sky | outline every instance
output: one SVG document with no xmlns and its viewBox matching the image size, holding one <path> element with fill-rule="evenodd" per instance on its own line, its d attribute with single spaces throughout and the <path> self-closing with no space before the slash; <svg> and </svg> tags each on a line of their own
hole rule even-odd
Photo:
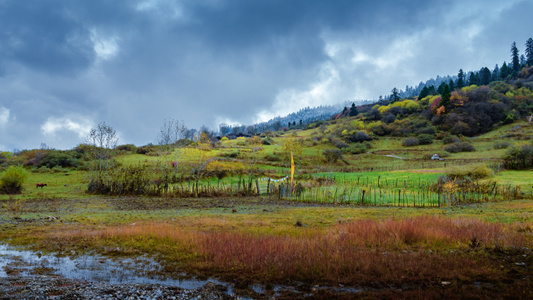
<svg viewBox="0 0 533 300">
<path fill-rule="evenodd" d="M 381 95 L 388 95 L 394 86 L 401 89 L 437 76 L 456 75 L 460 68 L 467 71 L 509 62 L 511 45 L 514 41 L 523 55 L 525 41 L 533 35 L 533 0 L 445 0 L 441 1 L 361 0 L 131 0 L 125 1 L 87 0 L 0 0 L 0 151 L 42 148 L 71 149 L 85 141 L 91 129 L 103 121 L 117 131 L 120 144 L 144 145 L 157 142 L 157 135 L 165 121 L 180 120 L 189 128 L 199 128 L 204 125 L 216 130 L 220 123 L 248 125 L 291 113 L 305 107 L 343 103 L 348 101 L 377 99 Z"/>
</svg>

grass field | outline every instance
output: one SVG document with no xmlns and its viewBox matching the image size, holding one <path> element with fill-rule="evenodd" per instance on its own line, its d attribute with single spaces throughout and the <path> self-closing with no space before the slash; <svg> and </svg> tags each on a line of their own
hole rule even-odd
<svg viewBox="0 0 533 300">
<path fill-rule="evenodd" d="M 501 159 L 506 149 L 494 149 L 492 139 L 516 131 L 515 126 L 506 126 L 471 141 L 477 151 L 447 154 L 444 161 L 430 161 L 427 157 L 435 153 L 446 154 L 440 141 L 424 146 L 402 147 L 400 138 L 383 138 L 373 141 L 369 152 L 355 155 L 345 153 L 342 160 L 328 163 L 322 160 L 322 151 L 332 146 L 304 140 L 304 150 L 296 162 L 296 182 L 302 190 L 300 195 L 267 193 L 265 180 L 260 182 L 261 196 L 255 194 L 255 177 L 278 179 L 290 174 L 290 162 L 264 158 L 281 154 L 283 142 L 290 134 L 274 137 L 272 145 L 264 145 L 255 157 L 244 140 L 223 141 L 218 148 L 208 151 L 184 148 L 170 156 L 188 170 L 210 159 L 214 161 L 205 171 L 230 170 L 221 177 L 203 176 L 198 184 L 216 189 L 225 186 L 231 192 L 215 197 L 176 197 L 171 194 L 106 196 L 87 194 L 90 170 L 31 171 L 21 194 L 0 196 L 0 241 L 38 251 L 65 254 L 97 253 L 116 258 L 149 255 L 165 266 L 160 275 L 172 278 L 184 272 L 190 276 L 213 277 L 239 284 L 257 298 L 269 298 L 276 292 L 268 290 L 263 294 L 253 294 L 251 286 L 257 282 L 272 287 L 278 284 L 293 286 L 296 290 L 283 292 L 280 298 L 299 298 L 305 295 L 321 298 L 365 297 L 374 298 L 455 298 L 459 295 L 472 298 L 531 298 L 533 289 L 533 218 L 533 171 L 499 171 L 486 178 L 474 181 L 482 196 L 481 187 L 493 187 L 487 197 L 468 202 L 445 202 L 446 197 L 465 197 L 465 191 L 455 190 L 448 193 L 436 190 L 438 180 L 453 167 L 468 168 L 474 163 L 490 164 Z M 123 166 L 146 164 L 155 177 L 164 160 L 161 156 L 126 153 L 115 158 Z M 194 176 L 169 187 L 194 188 Z M 315 290 L 316 286 L 351 287 L 356 291 Z M 298 136 L 308 138 L 319 132 L 316 128 L 309 131 L 297 131 Z M 504 187 L 516 188 L 515 197 L 503 197 Z M 252 193 L 243 193 L 244 185 L 252 185 Z M 36 188 L 35 183 L 48 183 L 44 188 Z M 524 134 L 530 134 L 530 127 L 524 127 Z M 227 157 L 234 152 L 239 153 L 236 158 Z M 334 130 L 335 125 L 329 125 L 327 130 Z M 363 192 L 367 201 L 360 201 Z"/>
</svg>

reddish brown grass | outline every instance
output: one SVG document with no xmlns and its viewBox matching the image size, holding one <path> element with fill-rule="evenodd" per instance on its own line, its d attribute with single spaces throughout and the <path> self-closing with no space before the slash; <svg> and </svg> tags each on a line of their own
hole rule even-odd
<svg viewBox="0 0 533 300">
<path fill-rule="evenodd" d="M 490 280 L 497 280 L 498 274 L 493 261 L 486 255 L 477 254 L 486 247 L 502 249 L 522 247 L 529 243 L 525 236 L 509 226 L 489 223 L 471 219 L 453 219 L 442 217 L 417 217 L 412 219 L 376 221 L 366 220 L 336 225 L 326 230 L 310 229 L 300 236 L 269 236 L 232 232 L 184 230 L 174 224 L 162 223 L 148 223 L 131 226 L 113 227 L 94 232 L 80 232 L 75 234 L 98 243 L 116 244 L 125 249 L 137 249 L 143 252 L 160 253 L 169 261 L 179 262 L 186 271 L 198 271 L 227 278 L 266 282 L 278 282 L 299 281 L 311 283 L 322 283 L 378 286 L 403 283 L 436 284 L 443 280 L 461 280 L 480 277 Z M 66 239 L 72 233 L 60 235 Z"/>
</svg>

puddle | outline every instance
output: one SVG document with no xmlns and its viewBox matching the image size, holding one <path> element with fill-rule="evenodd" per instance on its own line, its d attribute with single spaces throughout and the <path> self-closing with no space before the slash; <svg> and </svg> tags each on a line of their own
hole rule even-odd
<svg viewBox="0 0 533 300">
<path fill-rule="evenodd" d="M 5 244 L 0 244 L 0 277 L 17 276 L 35 276 L 36 274 L 57 275 L 67 278 L 90 282 L 108 282 L 114 284 L 157 284 L 174 286 L 186 289 L 193 289 L 202 287 L 211 282 L 225 287 L 228 295 L 235 296 L 234 285 L 214 279 L 203 280 L 193 279 L 172 279 L 154 276 L 162 268 L 158 263 L 147 257 L 111 259 L 100 255 L 80 255 L 73 257 L 58 257 L 52 254 L 48 255 L 42 255 L 38 252 L 17 249 Z M 248 287 L 258 294 L 269 294 L 276 296 L 286 291 L 298 293 L 298 288 L 282 285 L 276 285 L 267 290 L 264 285 L 254 284 Z M 345 293 L 356 293 L 362 291 L 345 287 L 321 287 L 318 289 L 329 289 L 336 292 Z"/>
<path fill-rule="evenodd" d="M 102 281 L 114 284 L 132 283 L 141 284 L 157 284 L 177 286 L 186 289 L 193 289 L 201 287 L 210 282 L 224 286 L 228 289 L 229 294 L 233 294 L 233 285 L 212 279 L 207 280 L 187 279 L 177 279 L 159 278 L 148 275 L 160 270 L 161 266 L 149 258 L 143 257 L 132 259 L 126 258 L 118 260 L 111 259 L 98 255 L 81 255 L 74 257 L 58 257 L 54 255 L 42 255 L 33 251 L 21 250 L 16 249 L 4 244 L 0 244 L 0 277 L 6 277 L 11 274 L 15 274 L 19 276 L 31 276 L 36 274 L 36 270 L 51 271 L 51 274 L 47 273 L 47 275 L 59 275 L 66 278 L 75 279 L 82 281 Z"/>
</svg>

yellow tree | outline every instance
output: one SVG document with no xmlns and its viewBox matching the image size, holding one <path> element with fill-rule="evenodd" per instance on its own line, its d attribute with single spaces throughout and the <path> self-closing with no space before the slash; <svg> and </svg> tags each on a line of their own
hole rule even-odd
<svg viewBox="0 0 533 300">
<path fill-rule="evenodd" d="M 250 163 L 250 168 L 249 173 L 250 179 L 254 176 L 257 170 L 255 169 L 255 165 L 257 161 L 257 153 L 261 151 L 262 149 L 262 145 L 260 137 L 259 138 L 256 134 L 254 137 L 248 139 L 247 142 L 250 148 L 250 155 L 249 159 Z"/>
</svg>

